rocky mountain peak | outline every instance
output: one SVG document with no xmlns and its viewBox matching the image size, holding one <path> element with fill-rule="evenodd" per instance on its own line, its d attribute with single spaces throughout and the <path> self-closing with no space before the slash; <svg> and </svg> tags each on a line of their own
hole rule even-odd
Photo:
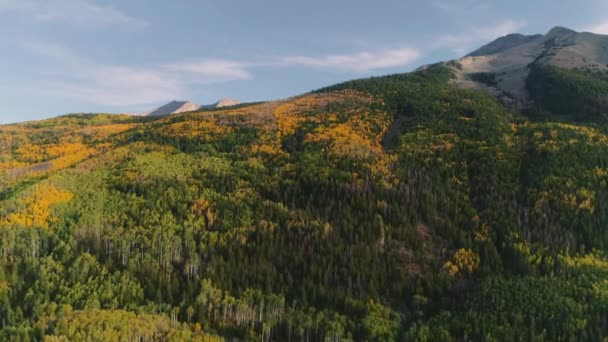
<svg viewBox="0 0 608 342">
<path fill-rule="evenodd" d="M 549 65 L 565 69 L 580 69 L 602 71 L 608 70 L 608 36 L 589 33 L 580 33 L 567 28 L 557 26 L 544 35 L 531 35 L 511 34 L 501 37 L 460 59 L 445 64 L 453 69 L 457 78 L 452 82 L 458 86 L 468 88 L 481 88 L 489 90 L 506 103 L 511 105 L 518 110 L 526 108 L 529 104 L 529 96 L 526 86 L 528 77 L 532 68 Z"/>
</svg>

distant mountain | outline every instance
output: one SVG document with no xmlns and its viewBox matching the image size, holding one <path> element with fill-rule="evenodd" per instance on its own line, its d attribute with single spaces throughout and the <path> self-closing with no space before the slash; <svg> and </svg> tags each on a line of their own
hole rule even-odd
<svg viewBox="0 0 608 342">
<path fill-rule="evenodd" d="M 228 98 L 225 98 L 213 104 L 212 104 L 200 107 L 206 109 L 217 109 L 227 107 L 229 107 L 241 104 L 241 102 L 240 101 Z"/>
<path fill-rule="evenodd" d="M 149 112 L 143 113 L 139 115 L 146 116 L 161 116 L 165 115 L 176 114 L 204 109 L 217 109 L 221 108 L 228 107 L 240 104 L 237 100 L 227 98 L 219 101 L 213 104 L 207 105 L 202 106 L 190 101 L 173 101 L 154 110 Z"/>
<path fill-rule="evenodd" d="M 176 114 L 185 112 L 198 110 L 202 107 L 195 103 L 188 101 L 173 101 L 156 109 L 150 112 L 145 113 L 142 115 L 149 116 L 160 116 L 172 114 Z"/>
<path fill-rule="evenodd" d="M 237 100 L 226 98 L 227 99 L 223 99 L 214 104 L 214 108 L 218 108 L 229 107 L 241 104 L 241 102 Z"/>
</svg>

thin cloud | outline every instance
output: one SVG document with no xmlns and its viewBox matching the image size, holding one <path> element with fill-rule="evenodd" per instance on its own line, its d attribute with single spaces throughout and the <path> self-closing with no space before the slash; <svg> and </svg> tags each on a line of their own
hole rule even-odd
<svg viewBox="0 0 608 342">
<path fill-rule="evenodd" d="M 608 35 L 608 20 L 605 21 L 600 23 L 596 24 L 583 29 L 582 31 L 586 32 L 590 32 L 592 33 Z"/>
<path fill-rule="evenodd" d="M 161 101 L 192 97 L 192 87 L 198 84 L 208 84 L 238 80 L 252 77 L 240 63 L 227 60 L 212 60 L 195 63 L 177 63 L 165 65 L 142 67 L 104 64 L 89 60 L 63 47 L 39 42 L 24 42 L 21 46 L 46 58 L 51 62 L 51 66 L 43 71 L 53 77 L 39 79 L 33 85 L 19 88 L 22 94 L 51 97 L 58 97 L 101 105 L 117 107 L 156 104 Z"/>
<path fill-rule="evenodd" d="M 51 23 L 59 22 L 85 29 L 105 28 L 117 24 L 140 29 L 148 26 L 148 22 L 142 19 L 131 16 L 120 10 L 114 7 L 97 5 L 93 0 L 56 0 L 52 1 L 46 0 L 0 0 L 0 17 L 3 13 L 9 15 L 17 15 L 28 18 L 37 23 Z"/>
<path fill-rule="evenodd" d="M 348 73 L 365 73 L 383 69 L 407 66 L 420 59 L 424 54 L 433 52 L 439 49 L 449 49 L 462 53 L 498 37 L 511 33 L 525 26 L 523 22 L 512 20 L 506 20 L 493 26 L 487 27 L 472 27 L 458 34 L 448 34 L 434 38 L 430 46 L 392 48 L 373 50 L 369 49 L 349 54 L 332 54 L 317 56 L 298 55 L 277 57 L 267 56 L 263 62 L 252 60 L 205 59 L 178 61 L 164 64 L 136 66 L 104 63 L 91 60 L 61 46 L 35 41 L 21 42 L 21 47 L 44 57 L 44 63 L 48 63 L 46 67 L 36 69 L 38 80 L 20 88 L 16 84 L 13 91 L 31 95 L 64 98 L 83 102 L 120 108 L 156 104 L 162 101 L 180 98 L 190 98 L 195 95 L 192 91 L 201 90 L 201 85 L 217 84 L 223 82 L 248 80 L 253 78 L 252 70 L 292 67 L 302 67 L 321 70 L 330 70 Z"/>
<path fill-rule="evenodd" d="M 526 26 L 525 22 L 513 20 L 509 19 L 492 26 L 484 27 L 472 27 L 462 33 L 456 34 L 448 34 L 441 36 L 436 40 L 432 47 L 436 49 L 446 48 L 454 51 L 454 52 L 462 54 L 482 43 L 487 43 L 492 40 L 508 34 L 516 32 Z"/>
<path fill-rule="evenodd" d="M 190 77 L 194 77 L 202 83 L 233 80 L 247 80 L 252 78 L 251 74 L 247 69 L 250 64 L 226 60 L 216 59 L 210 59 L 191 62 L 186 62 L 169 64 L 164 66 L 165 69 L 171 72 L 179 73 Z"/>
<path fill-rule="evenodd" d="M 380 69 L 408 65 L 420 57 L 420 51 L 410 48 L 390 49 L 373 52 L 365 51 L 352 54 L 332 55 L 321 57 L 295 56 L 279 58 L 269 64 L 219 59 L 206 59 L 151 66 L 135 66 L 104 64 L 87 59 L 64 47 L 37 41 L 21 42 L 21 47 L 42 56 L 49 65 L 45 68 L 38 68 L 38 80 L 24 87 L 15 86 L 12 91 L 27 95 L 45 97 L 57 97 L 77 101 L 120 108 L 157 104 L 163 101 L 179 98 L 191 98 L 197 86 L 232 81 L 248 80 L 253 78 L 250 68 L 272 68 L 290 66 L 300 66 L 323 69 L 330 69 L 348 72 L 364 72 Z"/>
<path fill-rule="evenodd" d="M 160 102 L 178 99 L 185 94 L 185 90 L 181 90 L 165 84 L 160 86 L 148 85 L 144 87 L 136 87 L 130 86 L 126 88 L 122 88 L 115 85 L 111 88 L 106 87 L 93 82 L 88 84 L 63 81 L 42 80 L 34 84 L 22 87 L 14 86 L 9 91 L 24 96 L 28 96 L 57 98 L 103 106 L 113 107 L 120 111 L 124 111 L 127 108 L 138 108 L 151 107 L 156 105 Z M 123 83 L 131 84 L 128 79 Z"/>
<path fill-rule="evenodd" d="M 304 66 L 318 68 L 339 70 L 361 72 L 366 72 L 378 69 L 403 66 L 407 65 L 420 58 L 421 54 L 417 49 L 409 48 L 403 48 L 399 49 L 390 49 L 373 52 L 366 51 L 348 55 L 332 55 L 321 57 L 297 56 L 290 56 L 281 59 L 280 64 L 287 66 Z"/>
</svg>

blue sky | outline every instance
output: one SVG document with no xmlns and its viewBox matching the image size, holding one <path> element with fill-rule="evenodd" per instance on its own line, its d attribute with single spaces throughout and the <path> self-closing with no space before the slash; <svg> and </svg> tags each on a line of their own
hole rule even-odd
<svg viewBox="0 0 608 342">
<path fill-rule="evenodd" d="M 510 33 L 543 33 L 558 25 L 580 30 L 608 34 L 608 0 L 513 0 L 509 1 L 469 0 L 366 0 L 315 0 L 299 1 L 277 0 L 171 0 L 0 0 L 0 41 L 2 48 L 0 73 L 0 123 L 39 119 L 74 112 L 138 112 L 154 108 L 171 100 L 191 100 L 201 104 L 211 103 L 225 97 L 248 101 L 268 100 L 292 96 L 338 82 L 350 79 L 412 70 L 420 65 L 459 57 L 497 37 Z"/>
</svg>

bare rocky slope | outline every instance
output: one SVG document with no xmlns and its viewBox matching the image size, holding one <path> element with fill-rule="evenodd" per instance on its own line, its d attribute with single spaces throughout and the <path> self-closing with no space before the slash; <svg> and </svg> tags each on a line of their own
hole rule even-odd
<svg viewBox="0 0 608 342">
<path fill-rule="evenodd" d="M 149 116 L 159 116 L 180 113 L 197 110 L 201 108 L 201 106 L 195 103 L 187 101 L 173 101 L 152 111 L 144 114 L 144 115 Z"/>
<path fill-rule="evenodd" d="M 202 109 L 216 109 L 233 106 L 240 104 L 237 100 L 225 98 L 213 104 L 201 106 L 193 102 L 187 101 L 173 101 L 156 109 L 152 111 L 147 112 L 140 114 L 143 116 L 161 116 L 173 114 L 177 114 L 186 112 L 195 111 Z"/>
<path fill-rule="evenodd" d="M 213 104 L 205 106 L 203 106 L 203 108 L 214 109 L 220 108 L 229 107 L 241 104 L 242 103 L 237 100 L 228 98 L 225 98 Z"/>
<path fill-rule="evenodd" d="M 518 34 L 511 34 L 500 38 L 460 59 L 443 63 L 455 71 L 456 77 L 453 83 L 458 86 L 466 88 L 483 88 L 488 90 L 515 109 L 525 109 L 529 104 L 529 95 L 525 85 L 532 67 L 537 66 L 552 66 L 564 69 L 572 69 L 603 72 L 608 70 L 608 36 L 584 32 L 580 33 L 563 27 L 555 27 L 544 35 L 538 35 L 526 36 Z"/>
</svg>

